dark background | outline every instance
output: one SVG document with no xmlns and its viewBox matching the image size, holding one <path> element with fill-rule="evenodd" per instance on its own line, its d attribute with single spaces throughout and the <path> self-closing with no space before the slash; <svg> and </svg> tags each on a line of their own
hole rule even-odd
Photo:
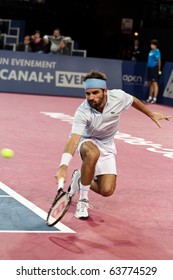
<svg viewBox="0 0 173 280">
<path fill-rule="evenodd" d="M 32 35 L 34 31 L 39 29 L 42 37 L 46 34 L 52 34 L 54 28 L 57 27 L 61 29 L 62 35 L 70 36 L 77 43 L 79 48 L 87 50 L 87 56 L 92 57 L 117 59 L 121 59 L 120 54 L 120 50 L 122 46 L 127 47 L 133 45 L 134 32 L 139 32 L 139 36 L 141 51 L 141 60 L 146 62 L 150 46 L 150 40 L 154 38 L 158 39 L 160 43 L 159 47 L 162 55 L 162 65 L 167 61 L 173 61 L 173 0 L 169 1 L 161 0 L 156 1 L 152 0 L 139 1 L 133 0 L 85 0 L 73 0 L 69 1 L 65 0 L 0 0 L 0 18 L 21 20 L 25 20 L 25 33 Z M 133 29 L 131 34 L 122 34 L 121 27 L 122 18 L 133 18 Z"/>
</svg>

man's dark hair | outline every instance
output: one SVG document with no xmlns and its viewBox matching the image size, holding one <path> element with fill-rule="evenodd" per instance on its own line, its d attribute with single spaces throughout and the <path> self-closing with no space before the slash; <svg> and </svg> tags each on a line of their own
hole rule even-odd
<svg viewBox="0 0 173 280">
<path fill-rule="evenodd" d="M 92 71 L 88 73 L 84 76 L 83 77 L 83 81 L 87 81 L 85 80 L 92 78 L 104 80 L 106 81 L 107 79 L 106 75 L 103 73 L 99 72 L 95 70 L 92 70 Z"/>
</svg>

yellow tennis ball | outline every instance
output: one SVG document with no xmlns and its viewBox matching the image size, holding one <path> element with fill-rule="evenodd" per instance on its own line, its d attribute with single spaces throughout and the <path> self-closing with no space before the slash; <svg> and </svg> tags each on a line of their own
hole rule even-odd
<svg viewBox="0 0 173 280">
<path fill-rule="evenodd" d="M 3 148 L 0 152 L 1 155 L 5 158 L 12 158 L 14 155 L 14 151 L 8 148 Z"/>
</svg>

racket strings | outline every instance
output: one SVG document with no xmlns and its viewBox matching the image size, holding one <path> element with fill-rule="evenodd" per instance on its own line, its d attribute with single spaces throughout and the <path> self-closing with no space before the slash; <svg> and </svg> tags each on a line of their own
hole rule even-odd
<svg viewBox="0 0 173 280">
<path fill-rule="evenodd" d="M 64 215 L 67 211 L 70 205 L 71 201 L 71 197 L 66 193 L 61 191 L 61 193 L 57 194 L 57 201 L 56 199 L 48 214 L 47 220 L 47 224 L 51 226 L 58 222 Z"/>
</svg>

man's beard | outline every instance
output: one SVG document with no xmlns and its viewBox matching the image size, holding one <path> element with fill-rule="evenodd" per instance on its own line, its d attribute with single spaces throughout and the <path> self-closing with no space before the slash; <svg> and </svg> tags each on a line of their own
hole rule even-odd
<svg viewBox="0 0 173 280">
<path fill-rule="evenodd" d="M 92 108 L 97 110 L 99 108 L 103 101 L 103 98 L 101 98 L 97 103 L 93 100 L 88 101 L 89 104 Z"/>
</svg>

